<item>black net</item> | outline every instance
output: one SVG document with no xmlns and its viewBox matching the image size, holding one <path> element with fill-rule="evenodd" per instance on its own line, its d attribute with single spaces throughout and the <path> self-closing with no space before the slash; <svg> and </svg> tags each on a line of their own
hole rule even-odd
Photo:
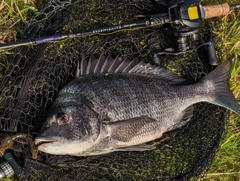
<svg viewBox="0 0 240 181">
<path fill-rule="evenodd" d="M 171 46 L 163 27 L 156 27 L 119 32 L 105 36 L 101 35 L 70 39 L 55 43 L 38 45 L 33 47 L 26 47 L 16 48 L 13 54 L 6 57 L 2 57 L 4 64 L 1 68 L 2 73 L 0 89 L 0 110 L 1 114 L 0 127 L 1 132 L 9 133 L 22 132 L 35 137 L 43 123 L 43 117 L 60 89 L 68 82 L 74 79 L 77 63 L 84 55 L 87 59 L 92 54 L 98 55 L 102 54 L 115 56 L 120 55 L 125 58 L 131 59 L 136 58 L 147 62 L 152 61 L 156 51 L 163 50 Z M 24 166 L 23 174 L 19 179 L 24 180 L 112 180 L 196 180 L 204 174 L 211 163 L 218 148 L 225 124 L 225 109 L 206 103 L 196 104 L 194 116 L 188 124 L 180 129 L 164 134 L 163 138 L 152 142 L 157 148 L 152 151 L 142 152 L 116 152 L 106 155 L 90 157 L 56 156 L 40 153 L 37 161 L 32 161 L 28 146 L 21 142 L 16 143 L 13 148 L 17 157 Z M 72 32 L 132 22 L 138 19 L 138 15 L 146 15 L 158 13 L 166 10 L 150 0 L 74 0 L 70 1 L 52 0 L 47 2 L 45 7 L 37 17 L 33 18 L 24 32 L 22 39 Z M 158 63 L 180 74 L 189 82 L 195 82 L 214 68 L 208 65 L 203 48 L 186 54 L 174 55 L 160 55 Z M 210 24 L 206 23 L 201 32 L 202 39 L 214 42 Z"/>
</svg>

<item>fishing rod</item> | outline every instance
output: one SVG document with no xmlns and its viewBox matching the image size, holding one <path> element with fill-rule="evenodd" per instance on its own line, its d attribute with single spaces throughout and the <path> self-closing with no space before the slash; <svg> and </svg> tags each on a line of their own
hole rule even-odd
<svg viewBox="0 0 240 181">
<path fill-rule="evenodd" d="M 145 16 L 145 20 L 137 21 L 132 23 L 126 24 L 122 24 L 111 26 L 95 29 L 82 31 L 74 33 L 62 34 L 55 35 L 37 38 L 10 43 L 0 45 L 0 50 L 22 46 L 35 45 L 46 43 L 56 42 L 61 40 L 80 37 L 86 36 L 97 35 L 102 35 L 116 32 L 120 31 L 136 29 L 149 27 L 156 26 L 160 26 L 168 23 L 171 25 L 172 29 L 175 34 L 174 36 L 179 36 L 181 40 L 181 38 L 187 36 L 191 34 L 197 35 L 198 30 L 203 24 L 205 19 L 207 19 L 224 15 L 227 15 L 231 10 L 240 8 L 240 5 L 231 5 L 231 6 L 226 3 L 218 5 L 202 6 L 199 0 L 193 0 L 185 2 L 182 0 L 177 0 L 169 4 L 167 2 L 168 12 L 160 14 Z M 180 48 L 179 50 L 184 51 L 184 47 Z"/>
<path fill-rule="evenodd" d="M 95 35 L 103 35 L 106 33 L 113 33 L 117 31 L 121 31 L 131 29 L 148 27 L 152 26 L 161 25 L 169 22 L 170 21 L 166 13 L 162 14 L 161 14 L 149 16 L 147 20 L 137 21 L 132 23 L 126 24 L 122 24 L 111 26 L 95 29 L 82 31 L 74 33 L 62 34 L 55 35 L 43 37 L 32 39 L 16 42 L 4 44 L 0 45 L 0 50 L 4 49 L 17 47 L 21 46 L 34 45 L 45 43 L 56 42 L 62 40 L 73 38 L 88 36 Z"/>
</svg>

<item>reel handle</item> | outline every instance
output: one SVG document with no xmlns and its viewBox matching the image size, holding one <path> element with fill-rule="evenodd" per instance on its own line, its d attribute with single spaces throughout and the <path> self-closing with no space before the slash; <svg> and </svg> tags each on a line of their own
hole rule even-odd
<svg viewBox="0 0 240 181">
<path fill-rule="evenodd" d="M 225 15 L 227 15 L 230 11 L 231 9 L 229 5 L 227 4 L 229 3 L 222 3 L 224 4 L 215 5 L 203 6 L 203 7 L 205 13 L 205 15 L 204 19 L 207 19 L 220 16 Z"/>
</svg>

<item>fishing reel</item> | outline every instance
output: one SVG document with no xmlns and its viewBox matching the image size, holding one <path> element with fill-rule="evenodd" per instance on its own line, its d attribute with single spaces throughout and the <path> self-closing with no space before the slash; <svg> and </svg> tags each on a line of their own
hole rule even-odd
<svg viewBox="0 0 240 181">
<path fill-rule="evenodd" d="M 170 44 L 172 48 L 167 48 L 156 53 L 153 60 L 155 63 L 159 63 L 158 55 L 168 54 L 173 55 L 185 54 L 199 49 L 200 48 L 204 48 L 204 51 L 207 52 L 207 58 L 209 61 L 208 63 L 211 65 L 217 65 L 219 61 L 216 54 L 215 48 L 212 42 L 205 40 L 201 38 L 201 29 L 205 24 L 205 19 L 210 18 L 211 14 L 207 14 L 208 12 L 207 7 L 203 7 L 200 2 L 200 0 L 190 0 L 186 1 L 182 0 L 178 0 L 168 3 L 166 1 L 158 0 L 154 2 L 156 2 L 158 6 L 164 6 L 167 11 L 168 17 L 170 23 L 164 25 L 163 30 L 166 37 L 172 40 Z"/>
</svg>

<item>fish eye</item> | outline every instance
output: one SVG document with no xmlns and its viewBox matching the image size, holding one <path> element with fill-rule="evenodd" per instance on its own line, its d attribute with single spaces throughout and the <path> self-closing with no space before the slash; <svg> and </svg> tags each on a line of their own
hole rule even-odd
<svg viewBox="0 0 240 181">
<path fill-rule="evenodd" d="M 69 118 L 67 114 L 65 113 L 60 113 L 58 114 L 57 115 L 57 123 L 60 125 L 67 123 L 69 120 Z"/>
</svg>

